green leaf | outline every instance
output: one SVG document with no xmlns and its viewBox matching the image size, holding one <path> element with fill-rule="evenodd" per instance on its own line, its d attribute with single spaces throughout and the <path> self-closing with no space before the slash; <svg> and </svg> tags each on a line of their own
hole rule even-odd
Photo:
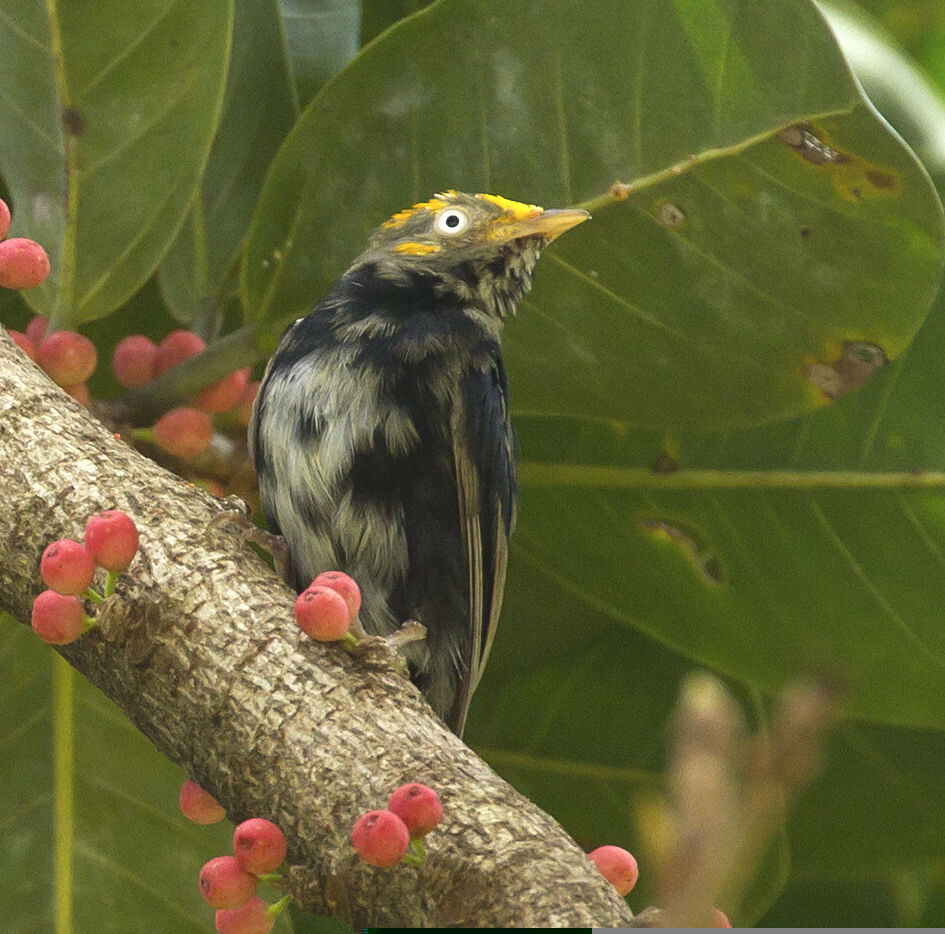
<svg viewBox="0 0 945 934">
<path fill-rule="evenodd" d="M 0 168 L 14 200 L 14 235 L 29 236 L 45 245 L 53 264 L 50 279 L 27 295 L 35 310 L 53 317 L 58 326 L 72 326 L 106 315 L 132 294 L 150 275 L 181 224 L 208 153 L 219 110 L 229 46 L 232 0 L 210 0 L 197 4 L 175 0 L 148 0 L 131 4 L 118 0 L 56 6 L 33 0 L 0 0 L 0 146 Z"/>
<path fill-rule="evenodd" d="M 360 33 L 361 5 L 357 0 L 279 0 L 288 61 L 298 100 L 305 107 L 324 83 L 352 59 L 358 50 Z"/>
<path fill-rule="evenodd" d="M 669 446 L 679 472 L 659 473 L 651 468 L 667 445 L 657 434 L 631 434 L 625 425 L 583 421 L 519 418 L 523 452 L 521 522 L 514 542 L 532 564 L 560 581 L 588 605 L 677 649 L 687 657 L 769 692 L 811 668 L 840 676 L 850 690 L 846 709 L 851 715 L 884 722 L 931 727 L 945 726 L 945 644 L 940 611 L 945 602 L 945 478 L 942 431 L 945 402 L 940 348 L 945 337 L 945 305 L 941 299 L 908 353 L 874 377 L 865 388 L 812 415 L 788 423 L 709 436 L 680 435 Z"/>
<path fill-rule="evenodd" d="M 5 845 L 0 848 L 0 871 L 5 879 L 4 930 L 14 932 L 54 929 L 82 934 L 131 934 L 159 931 L 200 934 L 212 928 L 212 912 L 200 897 L 196 882 L 202 863 L 231 847 L 232 826 L 226 822 L 212 827 L 197 827 L 182 817 L 177 806 L 182 771 L 157 754 L 151 745 L 109 701 L 36 638 L 29 628 L 3 616 L 0 623 L 0 790 Z"/>
<path fill-rule="evenodd" d="M 212 337 L 225 296 L 221 294 L 233 273 L 269 163 L 297 116 L 295 93 L 290 80 L 279 13 L 272 0 L 242 0 L 236 5 L 231 53 L 223 109 L 206 168 L 186 222 L 161 264 L 159 280 L 163 297 L 179 321 L 200 326 Z"/>
<path fill-rule="evenodd" d="M 196 826 L 181 816 L 176 799 L 185 774 L 161 756 L 114 705 L 34 636 L 29 628 L 0 613 L 0 812 L 5 844 L 0 849 L 0 871 L 4 879 L 3 931 L 13 933 L 54 930 L 79 934 L 202 934 L 213 929 L 213 912 L 200 897 L 197 882 L 202 863 L 231 850 L 233 826 L 227 820 L 213 826 Z M 300 931 L 342 931 L 338 923 L 296 911 L 282 915 L 273 931 L 278 934 Z"/>
<path fill-rule="evenodd" d="M 630 629 L 580 599 L 570 586 L 554 579 L 515 550 L 505 609 L 488 669 L 473 701 L 466 739 L 504 778 L 563 823 L 585 850 L 608 842 L 631 849 L 641 865 L 640 881 L 627 900 L 635 911 L 655 902 L 653 862 L 640 822 L 654 795 L 662 792 L 669 719 L 681 680 L 693 663 L 664 644 Z M 817 902 L 824 919 L 856 917 L 842 895 L 851 878 L 867 878 L 877 890 L 905 877 L 917 865 L 937 865 L 945 858 L 945 807 L 936 789 L 940 786 L 945 744 L 941 731 L 911 729 L 846 720 L 827 736 L 823 771 L 788 814 L 785 836 L 770 859 L 757 866 L 751 899 L 743 906 L 726 906 L 738 925 L 755 924 L 790 880 L 784 904 L 774 907 L 781 924 L 814 923 L 793 896 L 816 883 L 828 887 L 832 901 Z M 730 682 L 751 718 L 751 683 Z"/>
<path fill-rule="evenodd" d="M 826 26 L 808 0 L 750 7 L 728 0 L 599 4 L 589 9 L 560 1 L 544 5 L 540 18 L 520 4 L 441 0 L 385 33 L 323 90 L 299 122 L 274 163 L 254 220 L 241 287 L 247 315 L 276 329 L 311 306 L 360 251 L 371 228 L 399 207 L 443 188 L 492 191 L 546 205 L 580 203 L 592 209 L 595 219 L 561 240 L 539 266 L 535 290 L 504 338 L 517 411 L 612 418 L 638 425 L 720 427 L 761 422 L 821 406 L 827 397 L 807 376 L 811 367 L 835 365 L 845 341 L 875 342 L 890 359 L 902 352 L 926 313 L 938 282 L 942 257 L 942 210 L 925 173 L 861 97 Z M 630 185 L 616 201 L 607 191 L 617 181 Z"/>
<path fill-rule="evenodd" d="M 361 0 L 361 46 L 366 45 L 397 22 L 417 12 L 422 8 L 430 5 L 430 0 Z"/>
</svg>

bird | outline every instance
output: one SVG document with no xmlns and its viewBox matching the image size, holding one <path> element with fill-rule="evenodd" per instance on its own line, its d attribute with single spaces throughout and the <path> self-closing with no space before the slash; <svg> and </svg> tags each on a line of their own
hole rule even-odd
<svg viewBox="0 0 945 934">
<path fill-rule="evenodd" d="M 308 314 L 287 328 L 263 375 L 251 416 L 247 438 L 270 533 L 283 537 L 288 555 L 287 581 L 301 593 L 321 571 L 341 570 L 353 577 L 363 593 L 359 620 L 366 633 L 387 637 L 409 620 L 422 623 L 427 635 L 403 649 L 411 678 L 446 725 L 461 737 L 471 698 L 489 654 L 503 600 L 509 545 L 517 511 L 516 439 L 509 415 L 509 388 L 500 345 L 501 329 L 529 290 L 540 253 L 553 239 L 591 216 L 579 208 L 546 209 L 495 195 L 447 190 L 394 214 L 371 234 L 365 249 Z"/>
</svg>

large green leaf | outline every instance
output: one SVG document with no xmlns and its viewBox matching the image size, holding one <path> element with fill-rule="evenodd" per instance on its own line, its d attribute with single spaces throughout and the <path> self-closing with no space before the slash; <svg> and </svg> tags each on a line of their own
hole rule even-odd
<svg viewBox="0 0 945 934">
<path fill-rule="evenodd" d="M 54 271 L 45 284 L 28 294 L 33 307 L 63 325 L 73 325 L 105 315 L 132 294 L 150 275 L 184 217 L 208 152 L 219 111 L 229 44 L 233 0 L 206 0 L 198 4 L 177 0 L 103 0 L 93 3 L 48 4 L 37 0 L 0 0 L 0 168 L 14 200 L 14 234 L 38 239 L 50 254 Z"/>
<path fill-rule="evenodd" d="M 360 0 L 278 0 L 288 62 L 297 97 L 304 107 L 325 82 L 353 58 L 359 46 L 361 9 Z"/>
<path fill-rule="evenodd" d="M 176 798 L 181 771 L 160 757 L 118 710 L 22 626 L 5 616 L 0 627 L 0 663 L 2 667 L 0 715 L 0 788 L 6 845 L 0 848 L 0 866 L 6 881 L 4 903 L 5 931 L 50 931 L 53 914 L 74 921 L 56 930 L 83 932 L 203 932 L 212 924 L 212 914 L 199 896 L 195 878 L 203 862 L 228 848 L 227 824 L 201 829 L 185 820 L 177 809 Z"/>
<path fill-rule="evenodd" d="M 203 330 L 212 332 L 224 298 L 221 293 L 228 277 L 232 275 L 269 163 L 297 116 L 296 97 L 286 57 L 281 17 L 274 0 L 241 0 L 236 4 L 232 44 L 223 109 L 208 162 L 185 224 L 161 264 L 159 281 L 164 299 L 180 321 L 210 325 Z"/>
<path fill-rule="evenodd" d="M 640 883 L 627 899 L 636 911 L 654 902 L 652 855 L 645 848 L 637 817 L 653 795 L 662 791 L 668 720 L 682 679 L 693 662 L 649 637 L 625 628 L 532 564 L 518 552 L 513 563 L 504 616 L 486 675 L 474 698 L 466 738 L 515 787 L 555 815 L 586 849 L 610 842 L 633 850 L 641 865 Z M 757 877 L 746 903 L 727 907 L 737 924 L 752 924 L 764 913 L 789 878 L 792 893 L 815 882 L 828 888 L 834 901 L 803 914 L 791 895 L 777 911 L 781 924 L 809 923 L 818 909 L 824 922 L 857 924 L 852 879 L 867 879 L 879 890 L 906 879 L 916 866 L 940 864 L 945 857 L 945 802 L 937 791 L 945 761 L 945 737 L 941 732 L 846 721 L 827 737 L 824 771 L 802 795 L 786 822 L 786 837 L 772 859 L 754 867 Z M 729 682 L 746 698 L 756 694 L 751 682 Z"/>
<path fill-rule="evenodd" d="M 563 1 L 542 4 L 440 0 L 380 36 L 314 100 L 285 144 L 270 173 L 254 221 L 242 282 L 247 315 L 277 328 L 309 307 L 361 249 L 369 229 L 392 211 L 442 188 L 489 190 L 544 204 L 582 203 L 594 210 L 594 221 L 564 238 L 540 266 L 533 297 L 507 331 L 505 344 L 517 411 L 612 418 L 639 425 L 716 427 L 759 422 L 810 409 L 827 400 L 807 376 L 811 367 L 835 365 L 846 341 L 870 342 L 891 358 L 901 353 L 928 310 L 941 268 L 942 220 L 938 199 L 920 166 L 859 95 L 827 28 L 809 0 L 784 0 L 760 6 L 728 0 L 636 0 L 579 7 Z M 607 191 L 616 180 L 633 186 L 614 198 Z"/>
<path fill-rule="evenodd" d="M 239 0 L 236 6 L 232 51 L 223 112 L 200 189 L 181 232 L 161 264 L 160 279 L 162 293 L 178 320 L 190 323 L 209 335 L 218 328 L 222 307 L 234 286 L 236 265 L 269 164 L 298 115 L 298 102 L 307 103 L 322 84 L 353 57 L 357 50 L 359 33 L 359 3 L 353 0 Z"/>
<path fill-rule="evenodd" d="M 196 880 L 204 861 L 232 850 L 232 824 L 226 821 L 211 827 L 197 827 L 182 817 L 176 803 L 182 771 L 161 757 L 115 706 L 35 637 L 29 629 L 0 613 L 0 815 L 4 844 L 0 849 L 4 934 L 53 931 L 75 934 L 200 934 L 213 930 L 213 912 L 200 897 Z M 279 934 L 315 930 L 311 916 L 284 914 L 274 930 Z"/>
<path fill-rule="evenodd" d="M 361 0 L 361 44 L 365 45 L 403 18 L 413 14 L 430 4 L 431 0 Z"/>
</svg>

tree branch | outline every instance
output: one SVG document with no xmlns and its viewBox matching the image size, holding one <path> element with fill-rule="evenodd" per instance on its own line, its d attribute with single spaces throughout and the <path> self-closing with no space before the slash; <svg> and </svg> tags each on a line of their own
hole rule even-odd
<svg viewBox="0 0 945 934">
<path fill-rule="evenodd" d="M 275 821 L 289 837 L 290 892 L 304 908 L 336 915 L 356 926 L 625 926 L 632 918 L 625 904 L 560 826 L 505 783 L 436 719 L 416 690 L 386 657 L 357 658 L 304 637 L 291 620 L 294 595 L 254 554 L 240 550 L 232 526 L 206 530 L 222 503 L 171 474 L 115 438 L 23 356 L 0 327 L 0 605 L 21 621 L 29 618 L 33 597 L 42 588 L 37 569 L 43 546 L 58 537 L 80 538 L 87 517 L 102 509 L 121 508 L 135 520 L 142 536 L 139 555 L 119 582 L 117 593 L 96 611 L 102 625 L 59 651 L 81 672 L 115 701 L 157 748 L 214 794 L 235 822 L 256 814 Z M 397 785 L 418 780 L 436 788 L 444 803 L 445 820 L 430 839 L 425 864 L 378 871 L 357 860 L 347 836 L 359 814 L 382 805 Z"/>
</svg>

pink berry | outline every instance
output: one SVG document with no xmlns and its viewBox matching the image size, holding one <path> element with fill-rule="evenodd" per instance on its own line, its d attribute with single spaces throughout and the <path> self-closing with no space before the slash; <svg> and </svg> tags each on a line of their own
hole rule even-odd
<svg viewBox="0 0 945 934">
<path fill-rule="evenodd" d="M 273 822 L 260 818 L 252 818 L 243 822 L 236 827 L 233 838 L 233 850 L 242 867 L 248 872 L 258 875 L 274 872 L 282 863 L 286 856 L 287 842 L 283 833 Z"/>
<path fill-rule="evenodd" d="M 97 354 L 94 344 L 87 338 L 73 331 L 57 331 L 43 338 L 37 348 L 37 362 L 53 381 L 62 386 L 72 386 L 85 382 L 93 373 L 97 364 Z"/>
<path fill-rule="evenodd" d="M 29 289 L 38 286 L 48 277 L 50 270 L 50 262 L 47 253 L 39 243 L 27 238 L 11 238 L 0 243 L 0 286 L 12 289 Z"/>
<path fill-rule="evenodd" d="M 206 791 L 195 781 L 188 779 L 183 783 L 179 795 L 179 807 L 185 817 L 196 824 L 205 825 L 217 823 L 225 817 L 225 810 L 210 793 Z"/>
<path fill-rule="evenodd" d="M 36 347 L 41 343 L 46 334 L 49 321 L 47 317 L 40 315 L 35 315 L 28 323 L 25 330 L 26 335 Z"/>
<path fill-rule="evenodd" d="M 11 221 L 11 213 L 7 204 L 0 198 L 0 241 L 6 237 L 10 227 Z"/>
<path fill-rule="evenodd" d="M 302 630 L 311 637 L 319 641 L 337 641 L 348 631 L 351 621 L 348 605 L 338 592 L 327 587 L 317 586 L 313 584 L 297 598 L 294 609 L 296 622 Z"/>
<path fill-rule="evenodd" d="M 731 928 L 732 924 L 726 914 L 717 908 L 714 908 L 711 926 L 715 928 Z"/>
<path fill-rule="evenodd" d="M 235 856 L 221 856 L 209 860 L 201 870 L 199 880 L 200 892 L 205 901 L 213 907 L 220 909 L 237 909 L 246 904 L 255 894 L 257 878 L 243 869 Z"/>
<path fill-rule="evenodd" d="M 35 362 L 37 358 L 36 351 L 36 347 L 26 334 L 15 330 L 9 330 L 8 333 L 11 338 L 31 360 Z"/>
<path fill-rule="evenodd" d="M 400 862 L 407 850 L 410 838 L 408 830 L 402 819 L 388 810 L 376 810 L 364 814 L 355 824 L 351 833 L 351 843 L 363 860 L 379 868 L 389 868 Z"/>
<path fill-rule="evenodd" d="M 410 783 L 397 788 L 388 801 L 388 810 L 401 818 L 407 827 L 411 837 L 416 839 L 424 837 L 436 827 L 442 818 L 443 810 L 437 794 L 433 789 L 420 783 Z"/>
<path fill-rule="evenodd" d="M 153 429 L 155 443 L 170 454 L 186 459 L 196 458 L 207 450 L 212 440 L 213 430 L 210 418 L 206 413 L 190 407 L 178 407 L 167 412 L 158 420 Z"/>
<path fill-rule="evenodd" d="M 33 604 L 31 624 L 38 637 L 48 644 L 63 645 L 74 641 L 83 633 L 85 616 L 82 604 L 75 596 L 60 594 L 52 590 L 45 590 L 36 597 Z"/>
<path fill-rule="evenodd" d="M 236 371 L 204 389 L 194 398 L 194 403 L 198 408 L 211 414 L 226 412 L 235 407 L 239 401 L 248 384 L 250 371 L 248 367 Z"/>
<path fill-rule="evenodd" d="M 157 367 L 158 373 L 162 373 L 185 360 L 202 352 L 206 347 L 204 340 L 195 333 L 184 330 L 175 330 L 167 335 L 158 346 L 157 353 Z"/>
<path fill-rule="evenodd" d="M 241 908 L 233 910 L 217 910 L 215 917 L 215 926 L 218 934 L 269 934 L 276 920 L 268 914 L 269 904 L 259 896 L 255 896 Z"/>
<path fill-rule="evenodd" d="M 40 573 L 47 586 L 63 595 L 79 595 L 90 586 L 95 572 L 95 563 L 93 557 L 82 543 L 65 539 L 52 542 L 46 547 L 41 558 Z"/>
<path fill-rule="evenodd" d="M 310 586 L 327 587 L 339 593 L 345 600 L 352 620 L 357 617 L 361 606 L 361 594 L 358 584 L 348 575 L 340 571 L 325 571 L 318 575 Z"/>
<path fill-rule="evenodd" d="M 91 396 L 87 384 L 83 382 L 76 385 L 61 387 L 63 391 L 73 398 L 81 405 L 88 409 L 91 401 Z"/>
<path fill-rule="evenodd" d="M 635 886 L 638 876 L 638 867 L 635 858 L 627 851 L 619 847 L 611 845 L 606 845 L 596 849 L 589 854 L 589 858 L 595 863 L 602 874 L 616 889 L 621 896 L 627 895 Z"/>
<path fill-rule="evenodd" d="M 158 375 L 157 362 L 158 346 L 145 335 L 134 334 L 124 338 L 116 345 L 112 358 L 112 368 L 119 383 L 126 388 L 138 388 L 150 382 Z"/>
<path fill-rule="evenodd" d="M 139 535 L 136 525 L 130 517 L 118 510 L 110 510 L 99 513 L 88 520 L 85 529 L 84 538 L 85 546 L 92 555 L 97 564 L 112 572 L 119 572 L 128 567 L 137 552 L 139 543 Z"/>
</svg>

